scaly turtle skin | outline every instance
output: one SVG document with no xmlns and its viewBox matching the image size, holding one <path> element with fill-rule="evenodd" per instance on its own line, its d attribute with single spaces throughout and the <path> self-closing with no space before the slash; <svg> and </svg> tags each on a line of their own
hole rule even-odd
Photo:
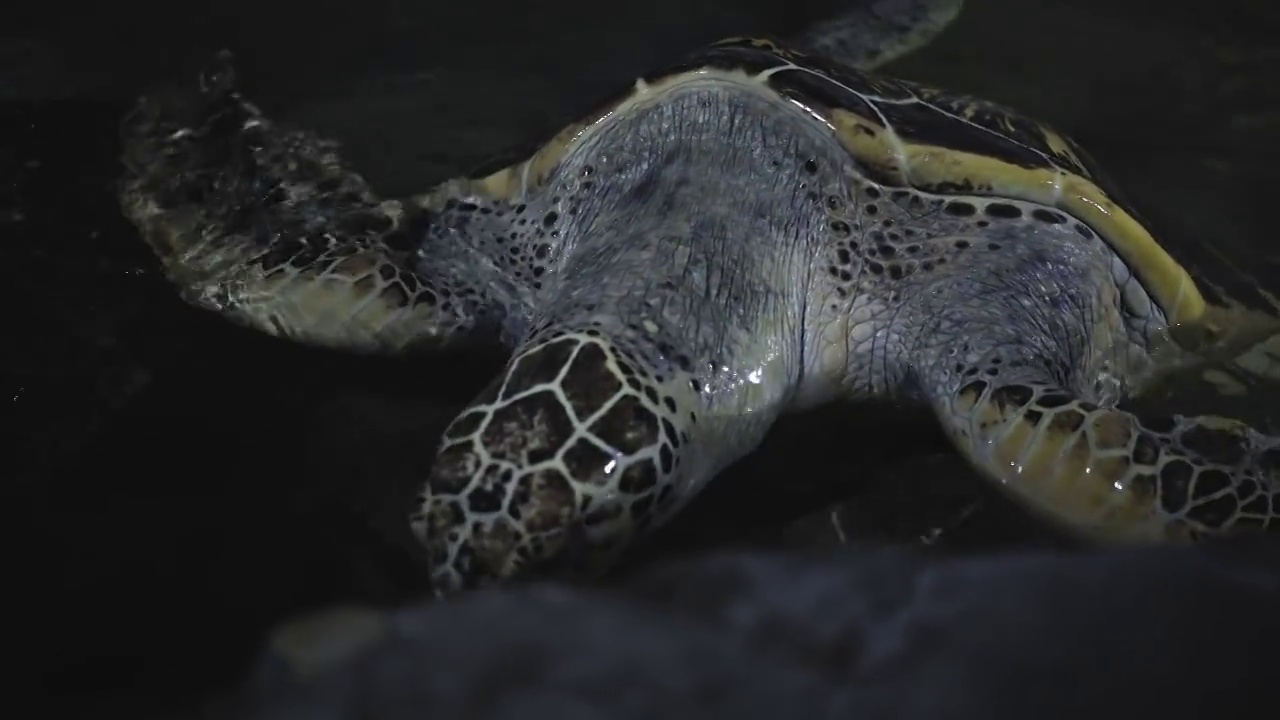
<svg viewBox="0 0 1280 720">
<path fill-rule="evenodd" d="M 783 412 L 834 399 L 898 398 L 930 406 L 956 446 L 981 472 L 1034 511 L 1090 539 L 1117 542 L 1181 541 L 1238 530 L 1280 527 L 1280 442 L 1236 421 L 1212 417 L 1139 417 L 1116 406 L 1184 353 L 1168 337 L 1221 336 L 1229 315 L 1207 302 L 1186 271 L 1159 247 L 1076 145 L 1050 128 L 995 104 L 876 76 L 760 39 L 717 43 L 678 66 L 650 76 L 514 165 L 483 176 L 447 181 L 419 198 L 382 202 L 324 139 L 278 127 L 238 94 L 226 65 L 205 76 L 199 100 L 145 99 L 124 124 L 123 206 L 190 301 L 267 332 L 314 344 L 378 353 L 437 348 L 489 331 L 514 348 L 509 365 L 447 429 L 411 525 L 432 556 L 434 585 L 444 593 L 551 567 L 602 568 L 639 535 L 666 521 L 728 464 L 752 450 Z M 895 55 L 901 45 L 889 40 L 850 61 L 866 64 Z"/>
</svg>

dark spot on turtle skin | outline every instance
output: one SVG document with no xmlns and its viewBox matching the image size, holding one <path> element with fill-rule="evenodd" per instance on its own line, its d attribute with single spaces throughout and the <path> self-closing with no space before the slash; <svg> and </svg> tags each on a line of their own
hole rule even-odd
<svg viewBox="0 0 1280 720">
<path fill-rule="evenodd" d="M 611 454 L 585 438 L 580 438 L 563 454 L 562 459 L 571 477 L 582 482 L 588 482 L 605 474 L 608 466 L 614 459 Z"/>
<path fill-rule="evenodd" d="M 1213 469 L 1204 469 L 1196 476 L 1192 492 L 1192 496 L 1198 499 L 1212 496 L 1231 488 L 1233 484 L 1231 476 L 1224 471 Z"/>
<path fill-rule="evenodd" d="M 459 499 L 452 498 L 445 501 L 435 503 L 431 513 L 433 520 L 439 527 L 452 528 L 465 524 L 467 520 L 467 515 Z"/>
<path fill-rule="evenodd" d="M 1082 237 L 1086 239 L 1091 240 L 1096 237 L 1092 230 L 1083 224 L 1081 223 L 1075 223 L 1072 228 Z"/>
<path fill-rule="evenodd" d="M 1147 472 L 1134 474 L 1129 481 L 1129 486 L 1137 497 L 1143 498 L 1144 502 L 1148 503 L 1153 502 L 1157 495 L 1159 484 L 1155 474 Z"/>
<path fill-rule="evenodd" d="M 442 540 L 456 541 L 458 535 L 457 528 L 465 524 L 467 516 L 460 502 L 452 498 L 446 501 L 435 500 L 425 514 L 428 525 L 432 530 L 432 536 L 427 546 L 430 561 L 433 565 L 440 566 L 447 563 L 449 555 L 449 543 Z"/>
<path fill-rule="evenodd" d="M 667 441 L 672 447 L 677 449 L 680 447 L 681 441 L 679 434 L 673 424 L 666 418 L 662 418 L 661 422 L 663 434 Z"/>
<path fill-rule="evenodd" d="M 1157 462 L 1160 452 L 1160 444 L 1147 433 L 1139 431 L 1135 437 L 1132 455 L 1133 462 L 1142 465 L 1153 465 Z"/>
<path fill-rule="evenodd" d="M 815 159 L 810 158 L 805 161 L 803 165 L 804 171 L 811 175 L 816 174 L 818 167 L 817 163 Z"/>
<path fill-rule="evenodd" d="M 643 460 L 632 464 L 625 469 L 618 481 L 618 488 L 620 492 L 636 495 L 646 492 L 657 485 L 658 477 L 657 468 L 651 460 Z"/>
<path fill-rule="evenodd" d="M 1021 408 L 1029 404 L 1034 397 L 1034 390 L 1028 386 L 1016 384 L 998 386 L 991 393 L 991 401 L 999 407 L 1004 408 Z"/>
<path fill-rule="evenodd" d="M 629 511 L 631 518 L 636 524 L 638 529 L 648 525 L 651 520 L 650 512 L 654 503 L 654 495 L 649 494 L 636 498 L 629 507 Z"/>
<path fill-rule="evenodd" d="M 660 469 L 663 475 L 670 475 L 674 469 L 674 455 L 670 447 L 665 444 L 661 446 L 659 453 L 660 461 Z"/>
<path fill-rule="evenodd" d="M 655 503 L 656 507 L 659 511 L 667 511 L 676 499 L 675 490 L 674 485 L 667 484 L 660 487 L 658 491 Z"/>
<path fill-rule="evenodd" d="M 492 458 L 522 466 L 536 464 L 551 459 L 574 432 L 575 424 L 554 392 L 547 390 L 536 392 L 493 409 L 491 419 L 480 436 L 480 441 Z"/>
<path fill-rule="evenodd" d="M 267 252 L 258 257 L 256 261 L 260 267 L 269 272 L 272 270 L 286 266 L 297 267 L 291 262 L 296 258 L 301 257 L 306 250 L 305 244 L 295 239 L 282 239 L 271 243 Z M 383 278 L 389 280 L 396 276 L 397 270 L 389 265 L 384 265 L 391 271 L 391 278 Z"/>
<path fill-rule="evenodd" d="M 1075 402 L 1071 396 L 1064 393 L 1052 392 L 1041 395 L 1037 400 L 1037 405 L 1042 408 L 1049 409 L 1054 409 L 1067 406 Z M 1092 408 L 1083 408 L 1087 410 Z"/>
<path fill-rule="evenodd" d="M 611 406 L 590 428 L 591 432 L 607 444 L 624 453 L 633 454 L 657 442 L 659 431 L 658 417 L 650 410 L 635 395 L 625 395 Z"/>
<path fill-rule="evenodd" d="M 848 223 L 842 220 L 836 220 L 829 223 L 829 228 L 832 232 L 834 234 L 840 237 L 848 237 L 852 231 Z"/>
<path fill-rule="evenodd" d="M 437 295 L 432 290 L 423 288 L 414 298 L 413 301 L 414 306 L 421 305 L 425 305 L 429 307 L 433 307 L 437 305 L 438 301 Z"/>
<path fill-rule="evenodd" d="M 1153 417 L 1144 417 L 1142 420 L 1142 426 L 1154 433 L 1161 435 L 1167 435 L 1175 430 L 1177 426 L 1175 419 L 1171 417 L 1163 416 L 1157 416 Z"/>
<path fill-rule="evenodd" d="M 582 521 L 585 526 L 592 527 L 599 526 L 613 521 L 623 516 L 627 508 L 620 502 L 607 500 L 599 503 L 597 507 L 592 508 L 583 514 Z"/>
<path fill-rule="evenodd" d="M 1225 465 L 1234 465 L 1243 460 L 1248 450 L 1244 438 L 1235 432 L 1210 428 L 1202 425 L 1194 425 L 1180 434 L 1178 440 L 1184 448 L 1211 463 Z"/>
<path fill-rule="evenodd" d="M 1051 416 L 1049 427 L 1053 430 L 1066 434 L 1071 434 L 1076 432 L 1084 425 L 1086 418 L 1084 413 L 1074 408 L 1064 411 L 1056 413 Z"/>
<path fill-rule="evenodd" d="M 468 563 L 469 587 L 474 588 L 479 586 L 484 576 L 491 577 L 499 577 L 513 573 L 518 567 L 518 559 L 521 554 L 521 547 L 524 536 L 508 518 L 499 517 L 490 522 L 476 523 L 471 529 L 470 542 L 462 546 L 470 552 L 472 561 Z"/>
<path fill-rule="evenodd" d="M 578 344 L 575 340 L 566 338 L 551 342 L 526 352 L 516 357 L 500 399 L 505 400 L 538 385 L 553 383 L 568 362 Z"/>
<path fill-rule="evenodd" d="M 1280 474 L 1280 447 L 1276 447 L 1267 450 L 1259 454 L 1256 460 L 1257 465 L 1262 471 L 1272 475 Z"/>
<path fill-rule="evenodd" d="M 1180 459 L 1174 459 L 1164 465 L 1159 472 L 1159 493 L 1161 508 L 1168 514 L 1178 514 L 1186 507 L 1190 497 L 1191 484 L 1195 473 L 1193 466 L 1184 460 Z"/>
<path fill-rule="evenodd" d="M 954 247 L 957 249 L 963 250 L 967 249 L 971 247 L 971 243 L 967 240 L 962 239 L 954 241 Z"/>
<path fill-rule="evenodd" d="M 570 482 L 559 470 L 548 468 L 521 476 L 513 489 L 511 504 L 517 507 L 525 529 L 532 533 L 544 533 L 566 528 L 574 516 L 576 507 L 576 495 Z"/>
<path fill-rule="evenodd" d="M 984 208 L 984 213 L 991 217 L 1003 219 L 1016 219 L 1022 217 L 1022 210 L 1017 206 L 1006 203 L 1001 203 L 996 202 L 988 203 Z"/>
<path fill-rule="evenodd" d="M 456 443 L 444 446 L 438 453 L 431 470 L 429 482 L 432 494 L 456 495 L 461 494 L 470 484 L 473 478 L 480 469 L 480 462 L 470 443 Z"/>
<path fill-rule="evenodd" d="M 1186 510 L 1185 515 L 1189 519 L 1206 527 L 1215 529 L 1224 527 L 1238 511 L 1238 502 L 1234 495 L 1226 494 L 1214 499 L 1196 504 Z"/>
<path fill-rule="evenodd" d="M 1239 498 L 1248 498 L 1253 496 L 1258 490 L 1258 484 L 1252 479 L 1245 477 L 1241 479 L 1236 487 L 1236 493 Z"/>
<path fill-rule="evenodd" d="M 1043 208 L 1037 208 L 1032 211 L 1031 215 L 1036 220 L 1048 224 L 1057 225 L 1066 222 L 1066 218 L 1059 213 Z"/>
<path fill-rule="evenodd" d="M 592 415 L 623 389 L 623 384 L 608 366 L 608 354 L 598 343 L 583 344 L 560 382 L 560 390 L 568 400 L 577 418 L 584 419 Z M 621 372 L 630 378 L 634 378 L 635 370 L 630 364 L 619 361 L 618 365 Z"/>
<path fill-rule="evenodd" d="M 486 468 L 484 482 L 479 483 L 465 494 L 465 498 L 468 510 L 473 513 L 482 514 L 494 513 L 502 510 L 506 497 L 506 488 L 493 476 L 497 474 L 497 469 L 493 466 Z"/>
<path fill-rule="evenodd" d="M 1240 512 L 1254 515 L 1267 516 L 1270 512 L 1270 503 L 1265 493 L 1253 497 L 1240 508 Z"/>
<path fill-rule="evenodd" d="M 950 201 L 944 207 L 945 213 L 958 217 L 969 217 L 976 214 L 976 209 L 971 203 L 960 201 Z"/>
<path fill-rule="evenodd" d="M 864 186 L 864 194 L 868 199 L 875 200 L 880 198 L 882 194 L 879 188 L 872 186 Z"/>
<path fill-rule="evenodd" d="M 879 212 L 879 208 L 877 204 L 873 203 L 868 203 L 863 206 L 863 210 L 866 215 L 873 216 L 877 215 Z"/>
<path fill-rule="evenodd" d="M 987 390 L 990 384 L 983 380 L 974 380 L 961 387 L 957 394 L 959 398 L 972 402 L 977 402 Z"/>
</svg>

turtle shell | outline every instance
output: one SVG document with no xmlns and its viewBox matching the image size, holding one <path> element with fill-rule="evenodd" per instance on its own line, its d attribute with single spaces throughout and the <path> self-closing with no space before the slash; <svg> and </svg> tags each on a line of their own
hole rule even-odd
<svg viewBox="0 0 1280 720">
<path fill-rule="evenodd" d="M 1127 264 L 1172 326 L 1194 326 L 1205 320 L 1206 300 L 1184 267 L 1157 243 L 1096 165 L 1074 142 L 1049 126 L 995 103 L 899 80 L 885 78 L 789 49 L 767 38 L 732 38 L 712 45 L 676 65 L 638 80 L 632 88 L 566 128 L 517 163 L 474 181 L 477 189 L 496 196 L 515 196 L 543 182 L 569 147 L 599 122 L 665 87 L 717 73 L 756 84 L 801 106 L 829 125 L 868 178 L 889 188 L 912 188 L 931 193 L 985 195 L 1025 200 L 1059 208 L 1092 228 Z"/>
</svg>

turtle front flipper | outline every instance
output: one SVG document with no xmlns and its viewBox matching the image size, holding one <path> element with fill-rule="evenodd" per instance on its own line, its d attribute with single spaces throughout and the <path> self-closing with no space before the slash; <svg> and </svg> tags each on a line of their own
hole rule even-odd
<svg viewBox="0 0 1280 720">
<path fill-rule="evenodd" d="M 471 334 L 483 326 L 498 326 L 522 301 L 516 288 L 468 246 L 439 239 L 428 211 L 376 197 L 361 176 L 344 166 L 334 143 L 307 132 L 279 128 L 237 92 L 229 55 L 224 52 L 202 76 L 199 90 L 145 97 L 121 124 L 123 161 L 126 171 L 118 189 L 123 209 L 159 258 L 166 274 L 192 304 L 214 310 L 254 329 L 310 344 L 367 352 L 397 352 L 420 346 L 435 347 Z"/>
<path fill-rule="evenodd" d="M 870 70 L 888 63 L 929 43 L 951 24 L 961 12 L 964 0 L 859 0 L 845 13 L 814 25 L 794 41 L 798 49 L 832 59 L 858 69 Z"/>
<path fill-rule="evenodd" d="M 984 474 L 1035 511 L 1088 538 L 1101 541 L 1156 542 L 1186 540 L 1244 529 L 1280 530 L 1280 439 L 1266 436 L 1237 421 L 1215 417 L 1146 417 L 1085 401 L 1049 381 L 1003 381 L 978 374 L 934 406 L 954 443 Z"/>
<path fill-rule="evenodd" d="M 709 471 L 692 437 L 700 404 L 687 372 L 643 344 L 604 333 L 598 327 L 561 325 L 522 344 L 505 371 L 448 427 L 411 525 L 431 556 L 434 588 L 443 595 L 531 574 L 594 575 L 608 569 L 634 539 L 667 519 L 707 481 Z"/>
</svg>

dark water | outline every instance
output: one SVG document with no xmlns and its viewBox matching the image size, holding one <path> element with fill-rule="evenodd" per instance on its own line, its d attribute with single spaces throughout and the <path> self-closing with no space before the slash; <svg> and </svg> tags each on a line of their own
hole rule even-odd
<svg viewBox="0 0 1280 720">
<path fill-rule="evenodd" d="M 185 81 L 216 47 L 228 45 L 238 52 L 249 91 L 270 112 L 338 136 L 357 165 L 389 196 L 421 189 L 530 136 L 548 131 L 651 64 L 727 33 L 792 31 L 839 3 L 784 4 L 664 1 L 608 10 L 576 0 L 505 13 L 480 4 L 442 10 L 430 4 L 380 0 L 316 12 L 282 2 L 133 5 L 14 24 L 0 46 L 0 255 L 6 275 L 5 389 L 9 395 L 8 524 L 17 530 L 11 582 L 33 633 L 14 653 L 41 676 L 38 689 L 94 704 L 149 708 L 179 703 L 234 680 L 267 626 L 298 611 L 343 599 L 389 604 L 421 591 L 420 559 L 402 530 L 402 511 L 444 425 L 500 365 L 501 357 L 480 356 L 405 363 L 306 350 L 238 329 L 179 302 L 114 204 L 115 122 L 131 97 L 154 82 Z M 1051 120 L 1081 141 L 1113 175 L 1174 254 L 1210 272 L 1220 271 L 1222 256 L 1251 271 L 1265 289 L 1280 293 L 1273 219 L 1280 180 L 1280 11 L 1245 0 L 1219 0 L 1210 12 L 1160 2 L 973 0 L 958 25 L 933 46 L 893 67 L 897 74 L 990 97 Z M 906 542 L 955 551 L 1057 540 L 974 480 L 924 418 L 885 408 L 834 408 L 784 422 L 760 452 L 725 475 L 647 555 L 653 557 L 724 543 L 814 547 L 841 541 L 828 519 L 835 512 L 846 542 Z M 1194 387 L 1181 389 L 1179 409 L 1237 413 L 1259 423 L 1280 421 L 1266 388 L 1244 398 L 1222 398 Z"/>
</svg>

